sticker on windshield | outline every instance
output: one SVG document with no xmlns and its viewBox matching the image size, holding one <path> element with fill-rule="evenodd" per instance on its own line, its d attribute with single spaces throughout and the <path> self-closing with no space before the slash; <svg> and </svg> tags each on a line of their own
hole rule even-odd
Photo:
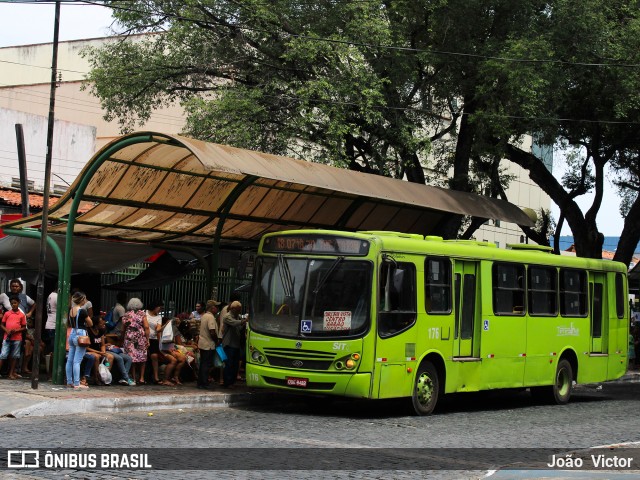
<svg viewBox="0 0 640 480">
<path fill-rule="evenodd" d="M 351 330 L 351 319 L 352 315 L 351 311 L 325 311 L 323 319 L 323 330 L 327 331 L 340 330 Z"/>
<path fill-rule="evenodd" d="M 301 332 L 304 333 L 311 333 L 312 331 L 312 320 L 302 320 L 301 323 Z"/>
</svg>

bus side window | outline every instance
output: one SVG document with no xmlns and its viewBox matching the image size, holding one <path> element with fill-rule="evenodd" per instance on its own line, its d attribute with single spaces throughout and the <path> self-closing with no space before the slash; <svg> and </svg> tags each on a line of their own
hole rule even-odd
<svg viewBox="0 0 640 480">
<path fill-rule="evenodd" d="M 558 296 L 557 289 L 557 271 L 555 267 L 545 267 L 531 266 L 528 270 L 528 283 L 529 311 L 530 315 L 538 315 L 553 316 L 557 315 L 557 300 Z"/>
<path fill-rule="evenodd" d="M 410 263 L 398 263 L 384 262 L 380 270 L 379 283 L 379 289 L 380 309 L 378 315 L 378 328 L 380 337 L 385 337 L 393 335 L 408 328 L 415 323 L 416 317 L 416 270 L 414 265 Z"/>
<path fill-rule="evenodd" d="M 451 263 L 448 258 L 428 257 L 425 262 L 425 312 L 432 314 L 434 313 L 447 314 L 451 313 Z"/>
<path fill-rule="evenodd" d="M 587 280 L 586 271 L 564 268 L 560 270 L 560 310 L 562 316 L 586 316 L 587 312 Z"/>
<path fill-rule="evenodd" d="M 496 263 L 493 267 L 493 305 L 494 313 L 505 315 L 524 315 L 525 311 L 525 283 L 524 278 L 525 270 L 523 265 L 519 264 Z"/>
</svg>

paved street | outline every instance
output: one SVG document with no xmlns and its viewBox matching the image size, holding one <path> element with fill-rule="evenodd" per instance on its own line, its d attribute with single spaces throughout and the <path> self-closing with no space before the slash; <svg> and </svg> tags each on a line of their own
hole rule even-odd
<svg viewBox="0 0 640 480">
<path fill-rule="evenodd" d="M 61 478 L 65 474 L 82 478 L 308 478 L 332 477 L 337 478 L 438 478 L 446 479 L 481 478 L 487 475 L 487 471 L 442 470 L 429 472 L 385 471 L 349 471 L 350 462 L 343 449 L 376 447 L 381 448 L 560 448 L 570 450 L 596 446 L 639 441 L 640 383 L 605 384 L 602 389 L 580 387 L 571 403 L 565 407 L 535 405 L 526 392 L 467 394 L 448 397 L 436 415 L 429 417 L 406 416 L 401 412 L 403 405 L 397 402 L 378 403 L 293 397 L 258 407 L 167 410 L 152 412 L 11 419 L 0 419 L 0 433 L 4 448 L 84 448 L 91 445 L 97 453 L 103 448 L 126 447 L 137 449 L 146 447 L 187 448 L 277 448 L 334 449 L 336 471 L 199 471 L 109 472 L 39 471 L 3 473 L 3 478 Z M 540 478 L 502 471 L 494 474 L 495 478 Z M 571 476 L 554 478 L 619 478 L 613 474 L 607 476 L 576 476 L 574 471 Z M 308 468 L 314 468 L 314 458 L 308 458 Z M 198 462 L 199 453 L 193 451 L 193 463 Z"/>
</svg>

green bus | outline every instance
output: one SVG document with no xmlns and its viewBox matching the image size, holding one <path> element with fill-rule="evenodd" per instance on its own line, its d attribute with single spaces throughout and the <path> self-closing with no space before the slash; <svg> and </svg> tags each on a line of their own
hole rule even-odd
<svg viewBox="0 0 640 480">
<path fill-rule="evenodd" d="M 373 399 L 406 397 L 410 407 L 418 415 L 430 414 L 442 394 L 497 389 L 528 388 L 537 400 L 561 404 L 568 403 L 574 383 L 594 383 L 618 378 L 626 372 L 629 319 L 627 268 L 617 262 L 553 255 L 547 247 L 513 244 L 504 250 L 489 242 L 448 240 L 438 237 L 378 231 L 348 232 L 321 230 L 298 230 L 268 234 L 262 238 L 254 271 L 247 345 L 247 385 L 255 387 L 279 388 L 290 391 Z"/>
</svg>

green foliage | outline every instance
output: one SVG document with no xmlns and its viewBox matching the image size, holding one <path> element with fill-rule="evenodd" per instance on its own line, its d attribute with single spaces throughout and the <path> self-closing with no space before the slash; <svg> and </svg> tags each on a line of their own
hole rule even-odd
<svg viewBox="0 0 640 480">
<path fill-rule="evenodd" d="M 84 52 L 92 65 L 87 85 L 101 100 L 108 120 L 117 119 L 125 132 L 144 122 L 155 108 L 177 101 L 186 108 L 186 134 L 206 140 L 294 156 L 418 182 L 428 181 L 504 198 L 511 177 L 505 175 L 504 156 L 530 171 L 530 176 L 560 206 L 579 243 L 597 237 L 597 217 L 606 165 L 616 170 L 623 197 L 637 203 L 637 166 L 640 142 L 640 0 L 550 0 L 399 0 L 395 1 L 293 0 L 114 0 L 108 2 L 129 38 Z M 527 155 L 522 140 L 534 133 L 542 142 L 573 151 L 563 185 Z M 596 192 L 594 204 L 585 215 L 571 200 L 592 189 Z M 459 229 L 461 220 L 452 217 L 451 236 Z"/>
<path fill-rule="evenodd" d="M 101 100 L 109 120 L 117 119 L 125 132 L 144 122 L 155 108 L 173 102 L 181 102 L 187 114 L 186 134 L 211 141 L 293 155 L 400 178 L 411 171 L 410 180 L 423 181 L 421 160 L 430 150 L 429 126 L 433 123 L 433 112 L 414 108 L 426 104 L 431 95 L 420 54 L 377 46 L 394 45 L 409 48 L 422 34 L 423 26 L 418 19 L 432 8 L 429 2 L 399 1 L 387 6 L 387 2 L 285 1 L 250 0 L 246 1 L 189 0 L 185 2 L 132 0 L 105 2 L 115 8 L 115 16 L 128 34 L 164 32 L 160 35 L 135 36 L 85 53 L 92 66 L 87 85 Z"/>
</svg>

